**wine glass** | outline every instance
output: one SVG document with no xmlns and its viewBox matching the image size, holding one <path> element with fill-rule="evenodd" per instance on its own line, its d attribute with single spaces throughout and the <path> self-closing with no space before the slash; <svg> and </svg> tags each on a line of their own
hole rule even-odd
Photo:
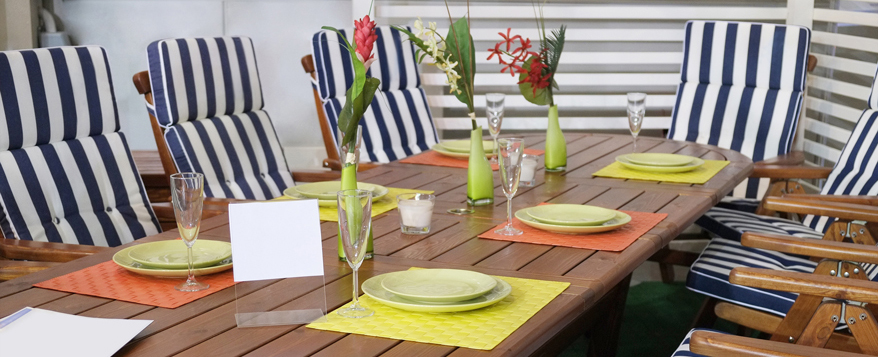
<svg viewBox="0 0 878 357">
<path fill-rule="evenodd" d="M 203 200 L 203 173 L 177 173 L 170 176 L 172 195 L 172 200 L 179 233 L 187 247 L 188 259 L 188 278 L 185 282 L 175 286 L 176 291 L 193 292 L 208 289 L 209 285 L 195 281 L 193 270 L 193 255 L 192 248 L 198 236 L 202 214 Z"/>
<path fill-rule="evenodd" d="M 637 137 L 641 129 L 643 119 L 645 111 L 645 100 L 648 94 L 642 93 L 628 93 L 627 96 L 628 103 L 627 108 L 629 127 L 631 133 L 634 139 L 634 152 L 637 152 Z"/>
<path fill-rule="evenodd" d="M 489 132 L 493 139 L 493 156 L 491 160 L 492 164 L 497 163 L 497 159 L 496 156 L 498 152 L 498 137 L 501 127 L 504 114 L 504 106 L 505 94 L 501 93 L 486 93 L 486 110 Z"/>
<path fill-rule="evenodd" d="M 512 199 L 518 188 L 519 184 L 524 146 L 524 138 L 507 138 L 498 140 L 499 146 L 499 156 L 498 154 L 500 176 L 504 193 L 507 198 L 507 225 L 503 228 L 495 231 L 495 233 L 508 236 L 521 235 L 523 232 L 512 227 Z"/>
<path fill-rule="evenodd" d="M 368 233 L 371 227 L 372 192 L 368 190 L 342 190 L 337 193 L 337 201 L 339 221 L 339 228 L 346 260 L 353 271 L 353 296 L 352 303 L 349 307 L 342 309 L 337 312 L 341 316 L 349 318 L 361 318 L 373 315 L 374 311 L 360 306 L 358 299 L 359 293 L 358 270 L 366 255 Z"/>
</svg>

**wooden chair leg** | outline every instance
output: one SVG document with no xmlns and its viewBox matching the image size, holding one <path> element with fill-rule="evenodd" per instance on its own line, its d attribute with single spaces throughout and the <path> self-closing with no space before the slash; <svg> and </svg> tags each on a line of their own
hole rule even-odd
<svg viewBox="0 0 878 357">
<path fill-rule="evenodd" d="M 624 310 L 630 285 L 631 275 L 629 275 L 615 286 L 615 303 L 607 314 L 607 318 L 604 323 L 605 328 L 596 328 L 592 334 L 589 346 L 589 356 L 594 357 L 615 356 L 616 354 Z"/>
<path fill-rule="evenodd" d="M 674 266 L 670 264 L 666 263 L 659 263 L 659 267 L 662 280 L 663 283 L 668 284 L 673 283 L 675 278 L 674 273 Z"/>
<path fill-rule="evenodd" d="M 875 320 L 874 316 L 869 310 L 859 306 L 851 305 L 847 305 L 845 313 L 849 329 L 858 343 L 863 353 L 870 355 L 878 355 L 878 325 Z"/>
<path fill-rule="evenodd" d="M 813 316 L 823 301 L 822 297 L 803 295 L 798 296 L 793 305 L 772 335 L 772 341 L 786 342 L 791 338 L 798 340 L 802 334 L 812 316 Z M 813 274 L 820 275 L 829 276 L 831 271 L 838 269 L 838 261 L 830 260 L 823 260 L 816 267 Z M 853 271 L 853 265 L 849 263 L 844 263 L 848 265 L 844 266 L 842 271 Z"/>
<path fill-rule="evenodd" d="M 692 324 L 691 328 L 712 328 L 718 318 L 715 312 L 715 308 L 718 302 L 718 299 L 711 297 L 707 297 L 704 301 L 695 318 Z"/>
</svg>

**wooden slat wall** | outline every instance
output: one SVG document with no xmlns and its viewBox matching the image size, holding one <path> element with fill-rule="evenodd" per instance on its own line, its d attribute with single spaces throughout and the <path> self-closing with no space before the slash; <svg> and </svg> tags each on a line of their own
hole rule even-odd
<svg viewBox="0 0 878 357">
<path fill-rule="evenodd" d="M 753 0 L 637 1 L 613 1 L 610 6 L 604 1 L 549 1 L 544 10 L 548 28 L 557 28 L 562 22 L 568 26 L 567 42 L 556 79 L 561 87 L 555 98 L 559 108 L 562 128 L 569 130 L 627 129 L 625 93 L 639 91 L 649 93 L 644 129 L 664 129 L 669 127 L 682 57 L 683 25 L 689 19 L 712 19 L 783 23 L 787 20 L 787 0 L 757 1 Z M 484 92 L 503 92 L 507 94 L 506 114 L 503 125 L 504 130 L 545 130 L 547 109 L 526 102 L 518 92 L 517 79 L 499 72 L 500 68 L 495 59 L 489 62 L 487 49 L 500 40 L 498 33 L 511 26 L 514 32 L 538 41 L 531 0 L 485 1 L 472 0 L 470 4 L 472 31 L 476 47 L 481 50 L 477 55 L 476 97 L 477 115 L 484 118 Z M 439 0 L 404 1 L 392 0 L 375 0 L 376 19 L 382 24 L 411 24 L 417 17 L 437 23 L 443 34 L 447 31 L 448 17 L 444 2 Z M 437 124 L 441 130 L 469 129 L 465 106 L 449 94 L 444 74 L 425 64 L 423 79 Z M 456 19 L 466 13 L 465 2 L 450 2 L 450 12 Z"/>
</svg>

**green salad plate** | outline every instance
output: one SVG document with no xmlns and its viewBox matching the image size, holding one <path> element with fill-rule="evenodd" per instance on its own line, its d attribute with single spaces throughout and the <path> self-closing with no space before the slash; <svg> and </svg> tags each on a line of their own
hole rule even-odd
<svg viewBox="0 0 878 357">
<path fill-rule="evenodd" d="M 424 302 L 406 299 L 396 295 L 388 291 L 382 286 L 382 282 L 385 278 L 387 274 L 383 274 L 371 278 L 362 283 L 362 288 L 364 293 L 379 302 L 388 306 L 408 311 L 419 312 L 439 313 L 468 311 L 486 307 L 498 303 L 508 296 L 512 291 L 511 285 L 499 278 L 494 278 L 496 282 L 496 287 L 485 294 L 469 300 L 446 303 L 436 303 Z"/>
<path fill-rule="evenodd" d="M 118 266 L 131 272 L 143 275 L 159 277 L 176 278 L 184 278 L 188 276 L 188 267 L 183 269 L 168 269 L 145 266 L 131 259 L 128 253 L 138 246 L 132 246 L 119 251 L 114 255 L 112 259 Z M 197 276 L 212 274 L 221 272 L 233 268 L 232 258 L 230 257 L 214 265 L 206 267 L 193 269 L 193 274 Z"/>
<path fill-rule="evenodd" d="M 287 188 L 283 192 L 284 196 L 293 199 L 299 200 L 314 199 L 309 197 L 302 195 L 295 190 L 295 186 Z M 318 199 L 318 205 L 321 207 L 337 207 L 337 199 L 328 200 Z"/>
<path fill-rule="evenodd" d="M 469 153 L 471 148 L 471 144 L 470 140 L 450 140 L 439 143 L 439 145 L 447 151 L 462 153 Z M 485 152 L 493 152 L 493 140 L 483 140 L 483 148 Z"/>
<path fill-rule="evenodd" d="M 446 148 L 441 144 L 437 144 L 430 148 L 437 153 L 446 156 L 459 159 L 469 159 L 469 150 L 463 152 L 459 152 L 451 151 Z M 490 151 L 486 150 L 486 157 L 489 158 L 493 157 L 495 155 Z"/>
<path fill-rule="evenodd" d="M 181 240 L 162 241 L 146 243 L 134 246 L 128 253 L 130 259 L 144 266 L 166 269 L 188 269 L 188 254 L 186 244 Z M 192 251 L 194 268 L 201 268 L 215 265 L 231 256 L 231 243 L 208 240 L 197 240 L 193 246 Z"/>
<path fill-rule="evenodd" d="M 680 166 L 687 165 L 696 159 L 690 156 L 676 154 L 662 153 L 633 153 L 625 155 L 625 156 L 628 161 L 634 164 L 648 166 Z"/>
<path fill-rule="evenodd" d="M 424 302 L 447 303 L 469 300 L 485 294 L 496 287 L 496 280 L 488 275 L 472 271 L 452 269 L 425 269 L 403 271 L 386 274 L 381 286 L 386 290 L 398 296 L 408 299 Z"/>
<path fill-rule="evenodd" d="M 619 155 L 615 160 L 625 167 L 629 169 L 645 172 L 658 173 L 678 173 L 691 171 L 700 167 L 704 164 L 704 160 L 697 158 L 693 158 L 693 160 L 687 164 L 679 166 L 653 166 L 637 164 L 632 162 L 627 159 L 627 155 Z"/>
<path fill-rule="evenodd" d="M 309 183 L 293 186 L 292 189 L 299 194 L 308 198 L 315 198 L 321 200 L 329 200 L 335 202 L 337 199 L 337 192 L 341 190 L 341 185 L 340 181 L 326 181 L 322 182 Z M 384 197 L 389 191 L 386 187 L 369 183 L 359 182 L 357 184 L 358 189 L 372 191 L 373 195 L 373 201 Z"/>
<path fill-rule="evenodd" d="M 599 225 L 589 226 L 577 226 L 559 225 L 540 222 L 529 215 L 528 211 L 534 207 L 530 207 L 516 211 L 515 216 L 518 219 L 524 224 L 535 228 L 556 233 L 573 234 L 587 234 L 604 232 L 618 229 L 631 221 L 631 217 L 623 212 L 615 211 L 615 217 Z"/>
<path fill-rule="evenodd" d="M 571 226 L 594 226 L 602 224 L 616 217 L 616 211 L 600 207 L 584 205 L 564 204 L 552 204 L 532 207 L 526 211 L 528 215 L 539 222 L 556 225 Z"/>
</svg>

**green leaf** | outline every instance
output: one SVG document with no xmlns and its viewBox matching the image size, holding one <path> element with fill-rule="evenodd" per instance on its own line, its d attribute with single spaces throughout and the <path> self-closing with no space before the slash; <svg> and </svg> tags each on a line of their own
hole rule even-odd
<svg viewBox="0 0 878 357">
<path fill-rule="evenodd" d="M 548 88 L 537 89 L 534 95 L 533 84 L 526 82 L 519 84 L 520 91 L 524 98 L 530 102 L 537 105 L 547 105 L 550 103 L 549 96 L 550 94 Z M 530 69 L 531 64 L 536 57 L 532 56 L 523 63 L 522 67 L 526 72 L 519 74 L 519 81 L 523 81 L 527 77 L 527 73 Z"/>
<path fill-rule="evenodd" d="M 380 84 L 380 80 L 375 77 L 366 79 L 360 95 L 356 97 L 351 96 L 351 88 L 347 92 L 344 105 L 339 115 L 338 124 L 340 132 L 345 133 L 343 141 L 340 143 L 342 147 L 353 140 L 360 120 L 367 110 L 373 99 L 376 91 Z"/>
<path fill-rule="evenodd" d="M 455 94 L 459 101 L 467 105 L 470 112 L 474 112 L 473 93 L 474 76 L 476 71 L 475 50 L 468 23 L 466 17 L 462 17 L 452 25 L 446 37 L 446 46 L 445 53 L 449 57 L 451 62 L 457 62 L 456 71 L 461 75 L 461 79 L 457 80 L 457 85 L 461 92 Z"/>
<path fill-rule="evenodd" d="M 547 44 L 548 52 L 546 56 L 547 59 L 548 73 L 556 73 L 565 42 L 566 26 L 561 24 L 560 30 L 552 30 L 552 36 L 547 39 Z"/>
<path fill-rule="evenodd" d="M 351 87 L 353 96 L 355 98 L 359 96 L 362 90 L 366 77 L 366 70 L 364 65 L 356 56 L 356 43 L 351 44 L 343 34 L 338 30 L 329 26 L 323 26 L 322 29 L 333 31 L 339 35 L 343 40 L 351 58 L 351 62 L 353 63 L 355 77 Z"/>
</svg>

